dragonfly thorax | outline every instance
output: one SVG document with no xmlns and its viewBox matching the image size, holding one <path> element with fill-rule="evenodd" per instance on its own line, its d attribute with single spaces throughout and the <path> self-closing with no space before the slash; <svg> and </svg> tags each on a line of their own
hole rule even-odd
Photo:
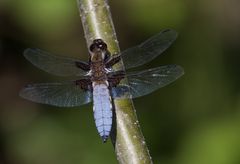
<svg viewBox="0 0 240 164">
<path fill-rule="evenodd" d="M 105 66 L 103 61 L 98 61 L 100 62 L 91 62 L 91 80 L 94 81 L 103 81 L 107 80 L 107 74 Z"/>
</svg>

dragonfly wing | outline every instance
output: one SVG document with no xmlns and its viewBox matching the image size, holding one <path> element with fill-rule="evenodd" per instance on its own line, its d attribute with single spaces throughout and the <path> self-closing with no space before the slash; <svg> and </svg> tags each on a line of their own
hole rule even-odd
<svg viewBox="0 0 240 164">
<path fill-rule="evenodd" d="M 47 104 L 62 107 L 70 107 L 79 106 L 83 104 L 89 103 L 92 99 L 92 95 L 91 91 L 87 90 L 83 90 L 79 85 L 76 85 L 76 82 L 67 82 L 63 83 L 43 83 L 27 85 L 25 88 L 20 91 L 20 96 L 26 99 L 39 103 Z"/>
<path fill-rule="evenodd" d="M 131 97 L 134 98 L 149 94 L 150 93 L 156 90 L 169 84 L 177 79 L 184 74 L 184 71 L 182 67 L 175 65 L 165 65 L 167 66 L 163 66 L 138 72 L 133 72 L 127 75 L 128 83 L 128 85 L 120 84 L 116 87 L 112 89 L 112 94 L 114 98 L 127 98 Z M 129 92 L 131 96 L 129 96 L 128 92 Z"/>
<path fill-rule="evenodd" d="M 124 65 L 126 69 L 133 68 L 144 64 L 148 62 L 149 62 L 155 58 L 168 48 L 175 40 L 177 37 L 177 32 L 168 29 L 168 30 L 161 31 L 161 32 L 154 36 L 153 36 L 141 44 L 135 47 L 130 48 L 124 51 L 120 54 L 122 58 Z"/>
<path fill-rule="evenodd" d="M 85 75 L 87 70 L 89 66 L 88 63 L 80 61 L 81 60 L 64 57 L 56 56 L 52 55 L 49 53 L 39 49 L 33 49 L 29 48 L 24 51 L 24 54 L 25 58 L 29 60 L 32 64 L 41 69 L 49 73 L 59 76 L 78 76 Z M 82 67 L 86 69 L 85 70 L 81 69 Z"/>
</svg>

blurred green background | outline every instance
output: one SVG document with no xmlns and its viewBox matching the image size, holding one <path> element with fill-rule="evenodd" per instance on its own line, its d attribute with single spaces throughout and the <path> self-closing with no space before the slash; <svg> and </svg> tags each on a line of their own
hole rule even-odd
<svg viewBox="0 0 240 164">
<path fill-rule="evenodd" d="M 188 0 L 124 0 L 110 2 L 113 19 L 122 50 L 140 43 L 163 29 L 172 28 L 179 32 L 179 37 L 173 45 L 157 59 L 141 68 L 147 68 L 169 64 L 179 64 L 185 69 L 185 75 L 174 83 L 147 96 L 133 100 L 136 108 L 141 127 L 151 154 L 155 163 L 168 164 L 240 164 L 240 67 L 240 2 L 236 0 L 198 0 L 194 1 Z M 76 1 L 58 0 L 0 0 L 0 136 L 0 164 L 88 164 L 103 163 L 112 164 L 117 163 L 111 142 L 103 144 L 96 130 L 93 117 L 91 104 L 75 108 L 58 108 L 46 105 L 37 104 L 21 99 L 18 95 L 19 90 L 26 84 L 33 82 L 39 82 L 58 81 L 63 79 L 52 76 L 38 69 L 25 60 L 22 54 L 23 50 L 28 47 L 37 47 L 59 55 L 77 57 L 83 60 L 87 60 L 88 54 Z"/>
</svg>

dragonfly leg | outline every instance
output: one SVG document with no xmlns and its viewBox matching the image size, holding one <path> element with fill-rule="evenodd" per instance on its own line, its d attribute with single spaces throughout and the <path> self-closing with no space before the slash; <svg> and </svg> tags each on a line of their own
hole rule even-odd
<svg viewBox="0 0 240 164">
<path fill-rule="evenodd" d="M 118 57 L 115 57 L 106 62 L 106 68 L 110 68 L 121 60 L 121 56 L 116 56 Z"/>
<path fill-rule="evenodd" d="M 90 69 L 90 65 L 82 62 L 75 62 L 75 65 L 79 68 L 85 71 L 89 71 Z"/>
<path fill-rule="evenodd" d="M 110 58 L 111 57 L 111 53 L 107 50 L 105 54 L 104 62 L 106 63 Z"/>
</svg>

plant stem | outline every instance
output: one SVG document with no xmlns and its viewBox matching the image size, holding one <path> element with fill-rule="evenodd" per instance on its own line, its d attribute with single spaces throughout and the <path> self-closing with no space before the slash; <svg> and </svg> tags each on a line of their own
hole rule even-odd
<svg viewBox="0 0 240 164">
<path fill-rule="evenodd" d="M 111 135 L 112 142 L 116 152 L 117 160 L 122 164 L 148 164 L 152 163 L 150 155 L 142 134 L 140 128 L 139 123 L 137 119 L 136 112 L 134 108 L 133 103 L 131 99 L 124 99 L 120 100 L 114 100 L 115 112 L 115 117 L 113 121 L 115 125 L 113 125 L 113 131 Z M 104 40 L 107 43 L 109 51 L 113 54 L 119 53 L 120 51 L 117 39 L 110 12 L 109 7 L 107 0 L 77 0 L 85 35 L 85 37 L 88 47 L 89 47 L 93 40 L 100 38 Z M 119 61 L 119 64 L 113 69 L 124 69 L 123 63 Z"/>
</svg>

